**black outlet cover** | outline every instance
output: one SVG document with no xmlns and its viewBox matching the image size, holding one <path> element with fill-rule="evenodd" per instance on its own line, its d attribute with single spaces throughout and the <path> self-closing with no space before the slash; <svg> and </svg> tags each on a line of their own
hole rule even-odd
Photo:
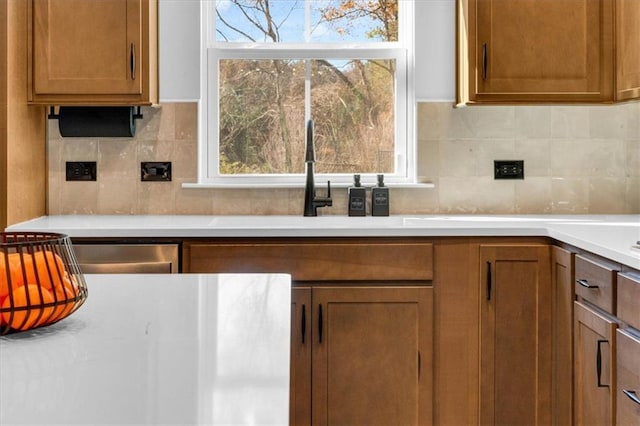
<svg viewBox="0 0 640 426">
<path fill-rule="evenodd" d="M 494 179 L 524 179 L 524 160 L 494 160 Z"/>
<path fill-rule="evenodd" d="M 65 163 L 66 167 L 66 181 L 96 181 L 97 177 L 97 164 L 95 161 L 77 162 L 69 162 L 69 161 Z"/>
<path fill-rule="evenodd" d="M 141 181 L 171 181 L 171 162 L 141 162 Z"/>
</svg>

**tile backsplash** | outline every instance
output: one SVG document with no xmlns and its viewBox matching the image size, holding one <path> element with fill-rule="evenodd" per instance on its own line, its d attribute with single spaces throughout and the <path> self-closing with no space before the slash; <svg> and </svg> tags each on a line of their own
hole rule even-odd
<svg viewBox="0 0 640 426">
<path fill-rule="evenodd" d="M 433 183 L 435 188 L 391 188 L 391 214 L 559 214 L 640 213 L 640 103 L 596 106 L 474 106 L 458 108 L 447 102 L 418 103 L 418 172 L 420 181 Z M 49 120 L 48 151 L 49 177 L 48 214 L 302 214 L 304 189 L 182 189 L 182 183 L 197 181 L 197 128 L 195 103 L 172 103 L 143 109 L 144 118 L 137 123 L 138 132 L 134 138 L 61 138 L 55 120 Z M 97 161 L 98 177 L 96 182 L 65 182 L 65 161 Z M 141 161 L 171 161 L 173 180 L 169 182 L 140 182 L 140 165 Z M 525 160 L 525 180 L 493 180 L 493 160 Z M 334 206 L 323 210 L 323 214 L 347 214 L 346 189 L 337 189 L 333 191 Z"/>
</svg>

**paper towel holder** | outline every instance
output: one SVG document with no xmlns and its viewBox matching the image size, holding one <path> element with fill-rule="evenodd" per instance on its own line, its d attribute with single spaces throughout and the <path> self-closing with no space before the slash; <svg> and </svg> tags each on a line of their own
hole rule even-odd
<svg viewBox="0 0 640 426">
<path fill-rule="evenodd" d="M 136 120 L 143 118 L 140 106 L 59 106 L 57 114 L 54 106 L 51 105 L 48 119 L 58 119 L 58 126 L 62 137 L 134 137 L 136 130 Z"/>
</svg>

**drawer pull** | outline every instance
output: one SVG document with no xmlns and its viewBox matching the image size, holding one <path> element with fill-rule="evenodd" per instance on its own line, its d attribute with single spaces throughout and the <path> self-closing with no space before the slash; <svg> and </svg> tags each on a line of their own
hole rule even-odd
<svg viewBox="0 0 640 426">
<path fill-rule="evenodd" d="M 608 343 L 608 340 L 598 340 L 597 343 L 596 369 L 597 375 L 597 387 L 599 388 L 604 387 L 608 388 L 610 386 L 605 384 L 604 383 L 603 385 L 601 380 L 602 366 L 602 355 L 601 344 L 604 343 Z"/>
<path fill-rule="evenodd" d="M 304 304 L 303 303 L 302 307 L 301 330 L 302 340 L 302 344 L 305 344 L 306 324 L 306 308 Z"/>
<path fill-rule="evenodd" d="M 595 285 L 590 285 L 586 279 L 580 279 L 576 280 L 576 283 L 586 288 L 591 289 L 599 288 L 599 286 Z"/>
<path fill-rule="evenodd" d="M 635 403 L 639 405 L 640 405 L 640 397 L 639 399 L 635 391 L 631 390 L 623 390 L 623 393 Z"/>
<path fill-rule="evenodd" d="M 492 284 L 492 271 L 491 262 L 487 262 L 487 278 L 486 276 L 487 282 L 487 300 L 489 301 L 491 300 Z"/>
<path fill-rule="evenodd" d="M 318 327 L 319 335 L 319 343 L 322 343 L 323 333 L 323 319 L 322 306 L 323 305 L 319 304 Z"/>
<path fill-rule="evenodd" d="M 488 63 L 487 48 L 487 44 L 483 42 L 482 53 L 482 80 L 486 82 L 487 74 Z"/>
<path fill-rule="evenodd" d="M 136 65 L 135 44 L 131 42 L 130 47 L 130 68 L 131 80 L 135 80 Z"/>
</svg>

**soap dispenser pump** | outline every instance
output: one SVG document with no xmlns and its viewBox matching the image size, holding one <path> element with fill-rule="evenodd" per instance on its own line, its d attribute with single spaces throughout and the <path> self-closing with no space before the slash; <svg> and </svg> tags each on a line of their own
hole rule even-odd
<svg viewBox="0 0 640 426">
<path fill-rule="evenodd" d="M 366 188 L 360 185 L 360 174 L 354 174 L 354 186 L 348 188 L 348 216 L 366 216 Z"/>
<path fill-rule="evenodd" d="M 376 187 L 372 188 L 371 207 L 372 216 L 389 216 L 389 188 L 384 186 L 384 175 L 378 174 L 377 176 L 378 184 Z"/>
</svg>

